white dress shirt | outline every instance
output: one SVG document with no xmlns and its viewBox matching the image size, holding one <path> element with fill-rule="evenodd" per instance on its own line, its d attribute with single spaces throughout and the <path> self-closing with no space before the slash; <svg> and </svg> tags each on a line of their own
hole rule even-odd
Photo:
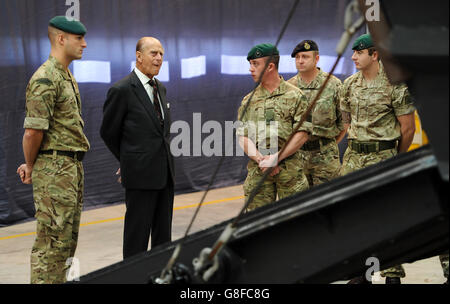
<svg viewBox="0 0 450 304">
<path fill-rule="evenodd" d="M 153 87 L 148 83 L 151 79 L 146 75 L 141 72 L 136 66 L 134 69 L 134 71 L 138 77 L 147 93 L 152 103 L 154 103 L 153 96 Z M 164 120 L 164 111 L 162 107 L 161 98 L 158 91 L 159 100 L 160 100 L 159 104 L 161 111 L 162 117 Z M 157 82 L 156 81 L 153 76 L 153 81 Z"/>
</svg>

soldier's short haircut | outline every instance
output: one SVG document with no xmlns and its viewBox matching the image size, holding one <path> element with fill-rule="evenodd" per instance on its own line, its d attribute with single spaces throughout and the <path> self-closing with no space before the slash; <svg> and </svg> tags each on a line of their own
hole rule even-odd
<svg viewBox="0 0 450 304">
<path fill-rule="evenodd" d="M 52 46 L 55 42 L 55 37 L 59 34 L 61 33 L 62 34 L 65 36 L 65 32 L 62 31 L 54 27 L 49 25 L 48 28 L 48 37 L 50 41 L 50 42 Z"/>
<path fill-rule="evenodd" d="M 373 53 L 377 52 L 378 56 L 378 61 L 380 61 L 380 54 L 377 49 L 374 46 L 369 48 L 368 47 L 367 51 L 369 54 L 370 57 L 371 55 L 372 57 Z"/>
<path fill-rule="evenodd" d="M 379 53 L 375 47 L 371 47 L 367 49 L 368 51 L 368 55 L 371 56 L 373 55 L 376 50 L 378 54 L 378 56 L 377 60 L 380 61 L 380 58 Z"/>
<path fill-rule="evenodd" d="M 268 56 L 269 63 L 274 63 L 275 66 L 278 71 L 279 66 L 280 56 L 278 55 Z"/>
<path fill-rule="evenodd" d="M 375 51 L 377 51 L 375 47 L 370 47 L 369 49 L 368 47 L 368 52 L 369 56 L 372 56 Z"/>
</svg>

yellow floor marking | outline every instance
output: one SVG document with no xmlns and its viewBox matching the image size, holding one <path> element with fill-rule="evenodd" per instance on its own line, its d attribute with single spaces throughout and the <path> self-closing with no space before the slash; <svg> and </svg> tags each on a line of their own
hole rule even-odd
<svg viewBox="0 0 450 304">
<path fill-rule="evenodd" d="M 235 197 L 232 197 L 224 199 L 216 200 L 208 202 L 204 202 L 203 205 L 208 205 L 213 204 L 230 201 L 241 199 L 245 198 L 243 197 L 245 196 L 239 196 Z M 182 206 L 174 208 L 174 210 L 179 210 L 184 209 L 197 207 L 200 204 L 191 204 L 193 205 Z"/>
<path fill-rule="evenodd" d="M 35 232 L 31 232 L 27 233 L 21 234 L 11 236 L 3 237 L 0 238 L 0 240 L 3 240 L 16 238 L 26 236 L 34 235 L 37 233 Z"/>
<path fill-rule="evenodd" d="M 113 218 L 85 223 L 80 224 L 81 227 L 91 225 L 110 222 L 121 220 L 125 220 L 124 219 L 123 215 L 122 217 Z M 235 197 L 232 197 L 224 199 L 216 200 L 208 202 L 203 203 L 203 205 L 207 205 L 225 202 L 236 200 L 244 198 L 244 196 L 239 196 Z M 26 233 L 15 235 L 4 237 L 0 237 L 0 240 L 5 240 L 10 239 L 27 236 L 35 235 L 37 233 L 35 232 L 28 232 L 30 233 Z M 200 204 L 192 204 L 190 205 L 182 206 L 174 208 L 174 211 L 179 210 L 197 207 Z"/>
</svg>

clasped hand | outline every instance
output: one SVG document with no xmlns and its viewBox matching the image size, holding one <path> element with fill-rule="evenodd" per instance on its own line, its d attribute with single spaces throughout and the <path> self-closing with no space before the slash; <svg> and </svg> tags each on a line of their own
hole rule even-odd
<svg viewBox="0 0 450 304">
<path fill-rule="evenodd" d="M 23 184 L 32 184 L 32 177 L 31 179 L 32 171 L 32 167 L 29 166 L 25 164 L 23 164 L 18 167 L 17 171 L 16 171 L 20 178 Z"/>
<path fill-rule="evenodd" d="M 259 158 L 257 162 L 259 167 L 263 173 L 269 169 L 270 168 L 274 167 L 271 173 L 270 172 L 270 176 L 273 176 L 278 175 L 281 169 L 278 165 L 278 153 L 275 153 L 277 154 L 263 156 Z"/>
</svg>

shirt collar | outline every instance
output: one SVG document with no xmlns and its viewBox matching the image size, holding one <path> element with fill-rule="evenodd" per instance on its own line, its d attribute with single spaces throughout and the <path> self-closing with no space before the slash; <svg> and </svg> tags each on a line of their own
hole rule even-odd
<svg viewBox="0 0 450 304">
<path fill-rule="evenodd" d="M 302 80 L 300 74 L 298 73 L 297 75 L 298 83 L 301 89 L 302 88 L 319 88 L 324 77 L 326 78 L 327 75 L 326 74 L 321 68 L 317 67 L 317 68 L 319 71 L 315 78 L 308 84 Z"/>
<path fill-rule="evenodd" d="M 382 83 L 385 81 L 387 81 L 387 77 L 384 71 L 384 67 L 381 61 L 379 61 L 379 70 L 376 77 L 372 80 L 373 82 Z M 365 82 L 364 77 L 361 71 L 357 72 L 359 73 L 357 80 L 357 85 L 361 86 L 365 86 Z"/>
<path fill-rule="evenodd" d="M 385 72 L 384 71 L 384 67 L 380 59 L 379 64 L 379 70 L 377 75 L 377 79 L 382 80 L 384 80 L 386 76 Z"/>
<path fill-rule="evenodd" d="M 56 69 L 60 71 L 61 75 L 67 80 L 71 80 L 70 71 L 65 69 L 64 68 L 62 64 L 54 57 L 50 55 L 48 59 L 48 60 Z"/>
<path fill-rule="evenodd" d="M 260 84 L 257 88 L 258 95 L 264 98 L 271 97 L 284 94 L 287 90 L 287 85 L 283 77 L 280 74 L 280 84 L 277 89 L 276 89 L 271 93 L 265 88 Z"/>
<path fill-rule="evenodd" d="M 136 66 L 134 69 L 134 71 L 139 79 L 141 81 L 142 85 L 148 84 L 148 83 L 151 79 L 146 75 L 140 71 Z"/>
</svg>

